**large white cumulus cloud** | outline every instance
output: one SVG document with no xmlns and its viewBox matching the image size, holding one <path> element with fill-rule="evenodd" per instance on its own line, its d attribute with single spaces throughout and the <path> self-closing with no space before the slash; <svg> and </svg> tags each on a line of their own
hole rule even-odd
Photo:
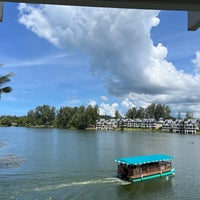
<svg viewBox="0 0 200 200">
<path fill-rule="evenodd" d="M 178 71 L 175 66 L 166 60 L 168 51 L 166 47 L 161 44 L 154 44 L 151 38 L 151 29 L 159 24 L 158 11 L 135 10 L 121 9 L 95 8 L 78 7 L 56 6 L 42 5 L 44 6 L 35 6 L 24 4 L 20 4 L 18 8 L 20 12 L 19 18 L 19 22 L 24 25 L 40 37 L 44 38 L 53 44 L 59 47 L 66 48 L 69 50 L 77 50 L 82 52 L 90 58 L 92 72 L 96 75 L 102 75 L 105 81 L 105 85 L 110 94 L 120 97 L 128 98 L 134 102 L 139 102 L 143 105 L 153 102 L 162 103 L 198 103 L 200 98 L 200 93 L 194 92 L 200 85 L 199 71 L 200 61 L 200 53 L 197 52 L 196 57 L 193 61 L 196 65 L 196 70 L 194 74 L 188 74 L 182 71 Z"/>
</svg>

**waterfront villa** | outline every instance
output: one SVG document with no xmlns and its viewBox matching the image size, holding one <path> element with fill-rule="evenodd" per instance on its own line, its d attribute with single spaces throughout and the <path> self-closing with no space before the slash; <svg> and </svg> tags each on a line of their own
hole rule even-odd
<svg viewBox="0 0 200 200">
<path fill-rule="evenodd" d="M 171 132 L 173 128 L 172 124 L 173 126 L 173 120 L 170 119 L 168 120 L 163 121 L 162 126 L 161 127 L 163 132 Z"/>
<path fill-rule="evenodd" d="M 182 133 L 187 134 L 196 134 L 199 129 L 200 125 L 200 121 L 195 119 L 189 119 L 184 121 L 179 119 L 175 120 L 169 119 L 164 120 L 160 119 L 157 122 L 154 118 L 146 119 L 129 119 L 124 118 L 120 119 L 111 119 L 105 120 L 107 119 L 101 119 L 96 121 L 96 130 L 113 130 L 117 128 L 126 128 L 145 129 L 149 129 L 153 130 L 158 129 L 162 130 L 164 132 Z"/>
</svg>

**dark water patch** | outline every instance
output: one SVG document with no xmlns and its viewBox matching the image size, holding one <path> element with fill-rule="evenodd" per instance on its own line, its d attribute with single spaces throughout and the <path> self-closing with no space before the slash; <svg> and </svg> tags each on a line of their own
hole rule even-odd
<svg viewBox="0 0 200 200">
<path fill-rule="evenodd" d="M 15 155 L 9 154 L 10 155 L 5 155 L 0 157 L 0 169 L 3 168 L 3 169 L 8 168 L 13 168 L 21 166 L 21 163 L 22 165 L 25 161 L 26 160 L 22 158 Z"/>
</svg>

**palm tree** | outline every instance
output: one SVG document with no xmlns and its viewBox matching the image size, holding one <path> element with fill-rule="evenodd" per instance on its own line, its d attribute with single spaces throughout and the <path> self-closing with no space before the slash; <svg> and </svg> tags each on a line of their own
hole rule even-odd
<svg viewBox="0 0 200 200">
<path fill-rule="evenodd" d="M 7 93 L 11 92 L 12 88 L 8 86 L 4 87 L 1 86 L 9 82 L 10 80 L 10 78 L 9 77 L 13 75 L 13 73 L 9 73 L 3 76 L 0 76 L 0 99 L 1 97 L 2 92 L 3 93 Z M 1 63 L 0 66 L 2 66 Z"/>
</svg>

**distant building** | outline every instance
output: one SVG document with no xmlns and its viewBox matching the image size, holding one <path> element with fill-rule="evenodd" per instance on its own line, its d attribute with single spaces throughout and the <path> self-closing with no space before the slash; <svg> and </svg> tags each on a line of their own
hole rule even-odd
<svg viewBox="0 0 200 200">
<path fill-rule="evenodd" d="M 184 121 L 179 119 L 178 119 L 174 121 L 173 120 L 172 128 L 172 132 L 175 133 L 184 133 Z"/>
<path fill-rule="evenodd" d="M 153 118 L 147 119 L 131 119 L 123 118 L 121 119 L 111 119 L 107 120 L 105 119 L 101 119 L 96 121 L 96 130 L 113 130 L 117 128 L 132 128 L 151 129 L 160 129 L 164 132 L 182 133 L 185 134 L 196 134 L 199 129 L 200 125 L 200 121 L 195 119 L 191 119 L 184 121 L 179 119 L 175 120 L 169 119 L 163 120 L 162 118 L 157 121 Z"/>
<path fill-rule="evenodd" d="M 198 125 L 197 120 L 193 119 L 190 119 L 184 122 L 184 133 L 187 134 L 196 134 L 196 132 L 198 129 Z"/>
</svg>

